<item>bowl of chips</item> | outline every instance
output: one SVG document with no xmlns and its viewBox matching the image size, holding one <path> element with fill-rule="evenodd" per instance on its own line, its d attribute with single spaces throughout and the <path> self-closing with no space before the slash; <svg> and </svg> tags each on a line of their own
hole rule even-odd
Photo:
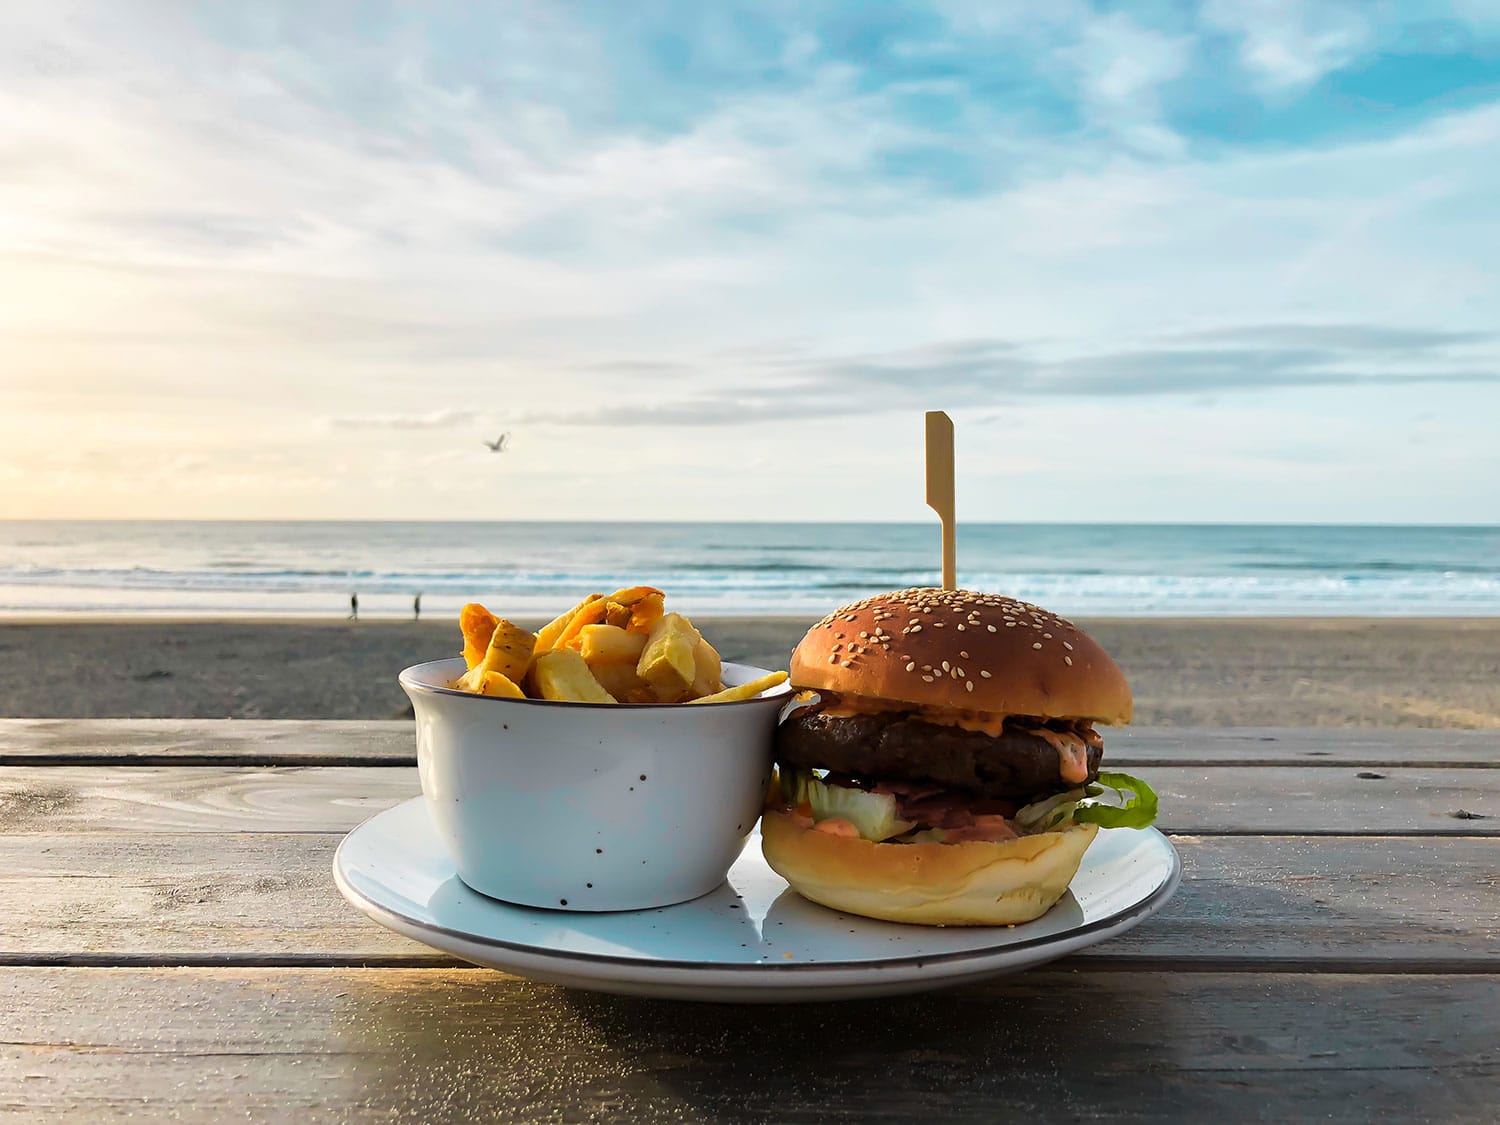
<svg viewBox="0 0 1500 1125">
<path fill-rule="evenodd" d="M 783 673 L 725 662 L 685 616 L 666 612 L 661 590 L 634 586 L 611 595 L 592 595 L 533 634 L 473 603 L 460 614 L 465 656 L 412 666 L 399 675 L 416 713 L 418 769 L 429 814 L 464 883 L 482 894 L 525 906 L 584 911 L 645 909 L 687 901 L 720 885 L 756 821 L 770 777 L 773 731 L 792 694 Z"/>
</svg>

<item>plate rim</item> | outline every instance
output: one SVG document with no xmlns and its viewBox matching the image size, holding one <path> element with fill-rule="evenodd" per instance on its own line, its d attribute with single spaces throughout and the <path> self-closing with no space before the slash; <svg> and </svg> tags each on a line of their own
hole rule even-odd
<svg viewBox="0 0 1500 1125">
<path fill-rule="evenodd" d="M 522 944 L 417 919 L 369 898 L 351 885 L 344 873 L 343 853 L 351 837 L 384 816 L 426 800 L 419 795 L 367 818 L 344 836 L 334 854 L 332 864 L 334 883 L 348 902 L 380 925 L 388 925 L 381 915 L 417 932 L 441 935 L 477 947 L 521 955 L 557 965 L 611 966 L 641 972 L 753 975 L 860 974 L 881 970 L 948 965 L 1063 945 L 1150 916 L 1169 900 L 1181 883 L 1182 860 L 1170 838 L 1154 827 L 1128 830 L 1153 832 L 1167 851 L 1168 875 L 1149 894 L 1116 912 L 1064 931 L 1000 945 L 925 954 L 906 954 L 878 959 L 757 962 L 693 961 L 628 957 L 610 954 L 558 950 L 533 944 Z M 573 915 L 573 911 L 548 911 L 488 898 L 464 884 L 470 893 L 514 910 Z M 672 906 L 635 911 L 598 912 L 619 915 L 654 913 Z M 855 922 L 881 921 L 833 910 Z M 962 927 L 973 930 L 1012 928 L 1003 927 Z"/>
</svg>

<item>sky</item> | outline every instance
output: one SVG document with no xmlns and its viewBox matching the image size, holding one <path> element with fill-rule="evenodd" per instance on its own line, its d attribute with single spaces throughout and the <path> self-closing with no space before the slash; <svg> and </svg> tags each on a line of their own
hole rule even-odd
<svg viewBox="0 0 1500 1125">
<path fill-rule="evenodd" d="M 922 411 L 945 408 L 955 420 L 959 520 L 1500 523 L 1500 5 L 1479 0 L 1346 4 L 1331 0 L 1210 0 L 1204 3 L 865 3 L 207 4 L 12 2 L 0 13 L 0 518 L 721 519 L 922 520 Z M 481 443 L 511 433 L 501 454 Z"/>
</svg>

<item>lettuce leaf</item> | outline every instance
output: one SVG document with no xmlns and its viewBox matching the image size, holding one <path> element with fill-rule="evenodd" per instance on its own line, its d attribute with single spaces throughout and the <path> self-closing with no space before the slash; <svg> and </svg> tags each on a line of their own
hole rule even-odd
<svg viewBox="0 0 1500 1125">
<path fill-rule="evenodd" d="M 1087 790 L 1080 788 L 1053 795 L 1039 802 L 1034 802 L 1019 809 L 1013 818 L 1022 832 L 1028 834 L 1046 832 L 1072 823 L 1077 803 L 1087 797 Z"/>
<path fill-rule="evenodd" d="M 1146 828 L 1154 822 L 1158 809 L 1158 797 L 1147 783 L 1135 777 L 1124 773 L 1100 772 L 1096 784 L 1088 786 L 1088 796 L 1079 802 L 1073 811 L 1072 820 L 1077 823 L 1094 823 L 1103 827 Z"/>
<path fill-rule="evenodd" d="M 805 801 L 811 806 L 814 822 L 837 818 L 846 820 L 856 828 L 863 839 L 879 842 L 904 833 L 915 827 L 915 822 L 898 818 L 896 797 L 830 784 L 806 771 L 798 771 L 782 777 L 782 792 L 795 807 Z"/>
</svg>

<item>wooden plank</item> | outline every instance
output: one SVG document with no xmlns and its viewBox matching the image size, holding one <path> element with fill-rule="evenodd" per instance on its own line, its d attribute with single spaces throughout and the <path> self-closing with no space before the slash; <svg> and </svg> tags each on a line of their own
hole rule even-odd
<svg viewBox="0 0 1500 1125">
<path fill-rule="evenodd" d="M 344 832 L 374 813 L 420 793 L 415 769 L 375 767 L 219 767 L 61 766 L 45 768 L 0 766 L 0 833 L 21 834 L 108 832 Z M 1378 771 L 1347 766 L 1314 770 L 1274 767 L 1238 769 L 1154 766 L 1142 771 L 1162 798 L 1160 825 L 1165 831 L 1196 834 L 1449 835 L 1500 836 L 1500 771 L 1468 769 L 1425 770 L 1383 767 Z"/>
<path fill-rule="evenodd" d="M 95 765 L 91 766 L 0 767 L 0 832 L 10 835 L 112 832 L 163 834 L 212 832 L 229 833 L 346 832 L 376 813 L 421 793 L 417 773 L 412 767 L 268 767 Z"/>
<path fill-rule="evenodd" d="M 1035 972 L 981 986 L 885 1001 L 774 1007 L 683 1004 L 569 992 L 478 970 L 10 969 L 0 974 L 0 1111 L 87 1121 L 244 1118 L 309 1121 L 574 1120 L 759 1122 L 1073 1120 L 1491 1120 L 1500 1065 L 1500 976 Z"/>
<path fill-rule="evenodd" d="M 1132 726 L 1105 730 L 1106 760 L 1113 765 L 1237 765 L 1310 767 L 1319 766 L 1406 766 L 1434 768 L 1500 768 L 1500 730 L 1316 728 L 1208 728 Z"/>
<path fill-rule="evenodd" d="M 0 765 L 116 763 L 178 765 L 207 764 L 283 765 L 414 765 L 415 759 L 413 724 L 403 721 L 178 719 L 0 719 Z M 1500 731 L 1431 729 L 1130 727 L 1106 731 L 1107 761 L 1118 767 L 1161 765 L 1407 766 L 1433 768 L 1500 768 Z"/>
<path fill-rule="evenodd" d="M 4 719 L 0 721 L 0 764 L 17 765 L 111 763 L 195 765 L 199 764 L 318 765 L 415 765 L 414 725 L 408 721 L 134 719 Z"/>
<path fill-rule="evenodd" d="M 372 958 L 386 964 L 433 964 L 448 960 L 367 921 L 339 897 L 329 874 L 336 834 L 91 834 L 0 837 L 0 964 L 361 964 Z M 1315 838 L 1281 837 L 1177 837 L 1185 868 L 1183 888 L 1158 917 L 1084 956 L 1120 963 L 1190 965 L 1300 964 L 1368 968 L 1492 968 L 1500 947 L 1500 842 L 1492 838 Z"/>
</svg>

